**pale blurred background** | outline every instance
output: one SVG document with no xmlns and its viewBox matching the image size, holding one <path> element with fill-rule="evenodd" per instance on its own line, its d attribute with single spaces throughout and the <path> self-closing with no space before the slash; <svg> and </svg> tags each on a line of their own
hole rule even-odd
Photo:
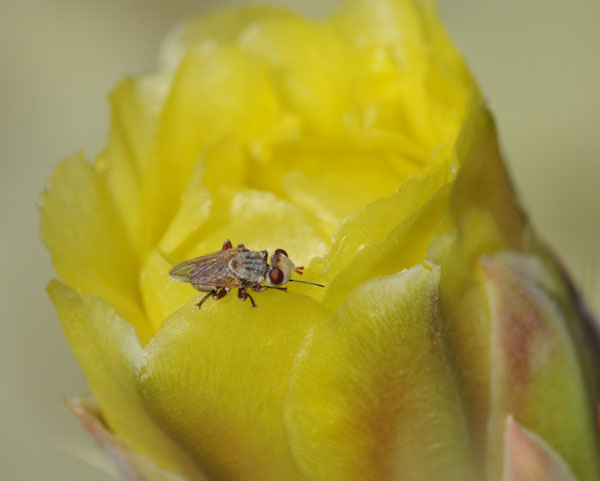
<svg viewBox="0 0 600 481">
<path fill-rule="evenodd" d="M 85 382 L 62 335 L 57 318 L 44 290 L 53 273 L 49 256 L 39 241 L 38 217 L 35 204 L 44 182 L 60 159 L 81 148 L 91 157 L 102 147 L 108 131 L 108 91 L 125 75 L 153 70 L 160 40 L 177 20 L 217 5 L 248 3 L 193 0 L 156 1 L 4 0 L 0 6 L 0 149 L 0 191 L 2 270 L 0 293 L 3 327 L 0 337 L 0 479 L 8 481 L 109 481 L 112 467 L 95 450 L 94 444 L 62 406 L 61 398 L 86 392 Z M 502 141 L 517 188 L 537 228 L 564 258 L 596 313 L 600 313 L 600 64 L 600 2 L 596 0 L 507 0 L 494 2 L 477 0 L 439 0 L 442 17 L 479 81 L 498 119 Z M 281 1 L 261 2 L 288 5 L 306 13 L 322 14 L 336 1 Z"/>
</svg>

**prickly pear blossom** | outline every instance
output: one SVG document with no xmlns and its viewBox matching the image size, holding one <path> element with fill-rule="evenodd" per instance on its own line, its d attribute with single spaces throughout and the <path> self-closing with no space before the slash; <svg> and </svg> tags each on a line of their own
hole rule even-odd
<svg viewBox="0 0 600 481">
<path fill-rule="evenodd" d="M 427 0 L 348 0 L 323 21 L 308 20 L 286 11 L 264 8 L 234 9 L 187 21 L 168 39 L 156 74 L 125 79 L 112 94 L 111 134 L 106 148 L 92 163 L 77 153 L 55 169 L 41 200 L 42 235 L 60 278 L 47 288 L 95 400 L 72 399 L 68 405 L 133 480 L 317 481 L 416 480 L 600 480 L 600 449 L 595 417 L 600 367 L 593 326 L 559 264 L 539 240 L 517 202 L 501 158 L 493 120 L 478 89 Z M 284 248 L 297 265 L 305 265 L 305 280 L 326 284 L 325 290 L 295 284 L 284 293 L 275 290 L 256 294 L 256 310 L 230 296 L 196 307 L 200 294 L 167 276 L 173 263 L 218 250 L 226 238 L 255 250 Z"/>
</svg>

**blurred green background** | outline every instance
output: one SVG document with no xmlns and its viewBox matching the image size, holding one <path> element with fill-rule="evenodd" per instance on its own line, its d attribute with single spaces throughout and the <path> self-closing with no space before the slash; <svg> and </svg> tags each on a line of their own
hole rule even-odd
<svg viewBox="0 0 600 481">
<path fill-rule="evenodd" d="M 35 202 L 54 165 L 67 155 L 82 148 L 90 158 L 104 146 L 108 127 L 108 93 L 122 76 L 153 70 L 161 37 L 180 19 L 217 5 L 249 3 L 190 0 L 157 1 L 5 0 L 0 7 L 1 108 L 0 113 L 0 190 L 2 269 L 0 292 L 3 328 L 0 338 L 0 433 L 0 478 L 9 481 L 108 481 L 114 469 L 62 406 L 61 398 L 86 392 L 84 380 L 63 337 L 54 311 L 45 293 L 46 282 L 54 276 L 48 253 L 41 245 Z M 498 120 L 503 147 L 517 187 L 535 225 L 566 262 L 595 312 L 600 314 L 600 92 L 600 2 L 596 0 L 507 0 L 500 2 L 473 0 L 439 0 L 441 15 L 483 89 Z M 305 13 L 322 14 L 337 2 L 309 0 L 261 2 L 290 5 Z"/>
</svg>

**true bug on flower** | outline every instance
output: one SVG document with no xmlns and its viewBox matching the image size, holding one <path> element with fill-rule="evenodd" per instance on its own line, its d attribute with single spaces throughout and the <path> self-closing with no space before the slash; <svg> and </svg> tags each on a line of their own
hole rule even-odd
<svg viewBox="0 0 600 481">
<path fill-rule="evenodd" d="M 228 238 L 223 244 L 221 251 L 214 252 L 203 256 L 185 261 L 173 267 L 169 273 L 170 277 L 177 281 L 191 283 L 193 287 L 199 291 L 208 293 L 197 304 L 199 308 L 211 295 L 216 301 L 229 294 L 231 289 L 238 288 L 238 298 L 243 301 L 250 299 L 252 307 L 256 307 L 254 300 L 247 290 L 251 289 L 256 292 L 261 292 L 267 289 L 276 289 L 286 292 L 288 288 L 280 287 L 288 282 L 297 282 L 323 287 L 323 285 L 289 278 L 295 272 L 302 275 L 304 267 L 296 267 L 283 249 L 276 249 L 271 258 L 271 264 L 268 263 L 268 254 L 267 250 L 259 251 L 251 251 L 241 243 L 234 249 L 231 242 Z"/>
</svg>

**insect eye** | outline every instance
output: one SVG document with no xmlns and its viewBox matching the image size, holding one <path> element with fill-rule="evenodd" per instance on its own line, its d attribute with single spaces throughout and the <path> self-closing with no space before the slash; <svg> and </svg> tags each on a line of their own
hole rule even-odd
<svg viewBox="0 0 600 481">
<path fill-rule="evenodd" d="M 270 271 L 269 276 L 269 278 L 272 284 L 277 285 L 282 283 L 284 279 L 284 274 L 282 270 L 278 268 L 274 268 Z"/>
<path fill-rule="evenodd" d="M 278 254 L 282 254 L 287 257 L 289 257 L 286 251 L 282 249 L 276 249 L 274 254 L 276 255 Z"/>
</svg>

